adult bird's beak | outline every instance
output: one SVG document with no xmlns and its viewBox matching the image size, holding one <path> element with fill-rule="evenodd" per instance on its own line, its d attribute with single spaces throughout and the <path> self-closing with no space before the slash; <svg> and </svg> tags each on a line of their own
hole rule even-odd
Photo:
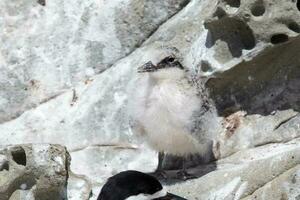
<svg viewBox="0 0 300 200">
<path fill-rule="evenodd" d="M 166 196 L 155 199 L 153 200 L 188 200 L 186 199 L 181 197 L 173 194 L 171 193 L 167 193 L 167 195 Z"/>
<path fill-rule="evenodd" d="M 154 65 L 153 64 L 150 60 L 149 62 L 148 62 L 143 65 L 139 67 L 137 72 L 140 73 L 148 72 L 152 72 L 157 70 L 157 67 Z"/>
</svg>

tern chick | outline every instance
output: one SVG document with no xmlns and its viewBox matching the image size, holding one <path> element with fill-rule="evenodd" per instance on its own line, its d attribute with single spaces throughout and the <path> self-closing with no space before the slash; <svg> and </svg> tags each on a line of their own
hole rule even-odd
<svg viewBox="0 0 300 200">
<path fill-rule="evenodd" d="M 186 76 L 186 72 L 178 60 L 172 56 L 168 56 L 155 65 L 151 61 L 138 68 L 138 80 L 135 92 L 133 95 L 131 110 L 134 123 L 133 126 L 138 133 L 145 136 L 148 142 L 153 148 L 159 152 L 159 163 L 157 171 L 162 169 L 162 160 L 163 156 L 162 152 L 173 155 L 184 157 L 194 154 L 204 155 L 208 150 L 207 140 L 196 129 L 197 123 L 196 116 L 202 111 L 204 102 L 198 94 L 197 89 Z M 182 170 L 185 171 L 185 165 Z"/>
</svg>

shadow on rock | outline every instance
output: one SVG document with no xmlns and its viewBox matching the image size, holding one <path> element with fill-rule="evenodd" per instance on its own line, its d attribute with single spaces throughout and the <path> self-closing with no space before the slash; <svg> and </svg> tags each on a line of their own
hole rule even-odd
<svg viewBox="0 0 300 200">
<path fill-rule="evenodd" d="M 211 97 L 215 102 L 219 115 L 223 116 L 227 116 L 237 111 L 242 110 L 246 111 L 249 114 L 258 114 L 266 116 L 277 110 L 283 110 L 292 109 L 299 112 L 300 110 L 300 37 L 297 38 L 287 43 L 270 48 L 267 49 L 262 53 L 250 61 L 243 62 L 207 81 L 206 86 L 209 89 Z"/>
<path fill-rule="evenodd" d="M 189 168 L 187 170 L 188 173 L 193 176 L 193 179 L 199 178 L 217 169 L 216 163 L 211 163 L 209 164 L 204 164 Z M 160 182 L 166 185 L 171 185 L 189 180 L 189 178 L 187 179 L 182 179 L 178 177 L 178 174 L 179 170 L 165 170 L 166 176 L 168 178 L 164 178 L 160 176 L 158 177 L 154 175 L 156 178 L 160 180 Z"/>
<path fill-rule="evenodd" d="M 183 182 L 189 179 L 199 178 L 210 172 L 215 170 L 216 169 L 215 158 L 212 151 L 211 151 L 207 153 L 205 157 L 202 156 L 197 154 L 190 155 L 184 158 L 184 157 L 170 155 L 166 155 L 163 161 L 163 169 L 165 173 L 164 176 L 158 175 L 154 173 L 150 173 L 158 179 L 164 184 L 169 185 L 181 182 Z M 185 163 L 186 171 L 188 174 L 192 176 L 192 177 L 186 179 L 182 179 L 179 174 L 180 172 L 183 168 L 183 163 Z"/>
</svg>

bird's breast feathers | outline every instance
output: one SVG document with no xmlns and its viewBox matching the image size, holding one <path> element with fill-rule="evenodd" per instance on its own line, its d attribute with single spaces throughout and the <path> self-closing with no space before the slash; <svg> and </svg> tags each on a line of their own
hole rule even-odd
<svg viewBox="0 0 300 200">
<path fill-rule="evenodd" d="M 195 138 L 191 135 L 189 127 L 190 128 L 194 122 L 192 118 L 195 112 L 197 112 L 201 105 L 201 101 L 197 95 L 195 89 L 186 82 L 182 81 L 164 81 L 159 83 L 155 84 L 148 88 L 142 96 L 138 105 L 142 107 L 138 109 L 140 112 L 138 120 L 143 127 L 148 138 L 149 143 L 155 148 L 160 151 L 164 151 L 175 154 L 181 155 L 198 151 L 198 143 Z"/>
<path fill-rule="evenodd" d="M 200 108 L 200 101 L 194 89 L 183 84 L 176 83 L 170 82 L 172 83 L 167 83 L 156 85 L 153 89 L 148 99 L 148 106 L 153 107 L 158 113 L 162 112 L 166 112 L 170 115 L 170 119 L 175 119 L 182 120 L 186 122 L 191 118 L 194 112 Z"/>
</svg>

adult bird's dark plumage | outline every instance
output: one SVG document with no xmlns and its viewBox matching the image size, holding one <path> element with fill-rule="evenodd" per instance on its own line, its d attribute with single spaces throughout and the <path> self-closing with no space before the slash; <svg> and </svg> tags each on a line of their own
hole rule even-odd
<svg viewBox="0 0 300 200">
<path fill-rule="evenodd" d="M 166 192 L 163 187 L 157 179 L 147 174 L 136 171 L 130 170 L 128 171 L 121 172 L 109 178 L 105 184 L 102 188 L 97 200 L 187 200 L 185 199 L 170 193 Z"/>
</svg>

